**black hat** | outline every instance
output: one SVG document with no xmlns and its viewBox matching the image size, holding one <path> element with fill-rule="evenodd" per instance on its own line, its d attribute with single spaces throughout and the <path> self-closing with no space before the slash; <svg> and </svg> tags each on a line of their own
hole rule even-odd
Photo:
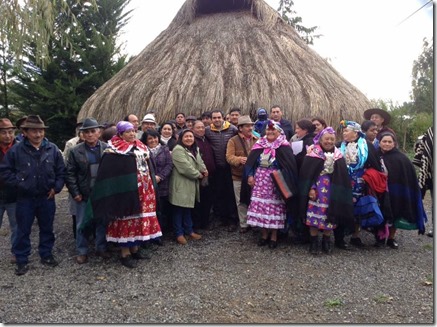
<svg viewBox="0 0 437 327">
<path fill-rule="evenodd" d="M 98 122 L 93 118 L 85 118 L 82 125 L 79 130 L 81 131 L 89 129 L 100 128 L 104 127 L 103 126 L 98 124 Z"/>
<path fill-rule="evenodd" d="M 371 109 L 366 109 L 368 110 L 364 111 L 363 116 L 366 120 L 370 120 L 370 118 L 373 114 L 377 114 L 381 116 L 384 120 L 383 125 L 387 125 L 389 124 L 391 119 L 391 115 L 386 111 L 379 108 L 373 108 Z"/>
</svg>

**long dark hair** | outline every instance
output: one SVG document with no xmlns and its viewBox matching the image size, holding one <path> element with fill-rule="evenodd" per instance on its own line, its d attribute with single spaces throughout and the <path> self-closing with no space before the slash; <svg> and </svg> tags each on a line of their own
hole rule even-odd
<svg viewBox="0 0 437 327">
<path fill-rule="evenodd" d="M 158 131 L 151 129 L 146 130 L 141 137 L 140 141 L 146 145 L 147 145 L 147 140 L 148 136 L 150 136 L 154 138 L 158 138 L 158 141 L 161 145 L 161 136 L 158 132 Z"/>
<path fill-rule="evenodd" d="M 198 147 L 194 137 L 194 133 L 192 130 L 188 129 L 185 129 L 180 132 L 177 142 L 177 144 L 188 150 L 195 156 L 196 156 L 198 151 Z M 183 142 L 182 140 L 184 135 L 189 132 L 193 134 L 194 142 L 192 146 L 191 147 L 187 147 Z"/>
</svg>

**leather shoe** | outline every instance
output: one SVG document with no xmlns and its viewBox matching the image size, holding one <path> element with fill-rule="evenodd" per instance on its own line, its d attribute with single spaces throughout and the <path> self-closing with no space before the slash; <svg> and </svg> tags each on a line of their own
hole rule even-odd
<svg viewBox="0 0 437 327">
<path fill-rule="evenodd" d="M 132 255 L 128 255 L 125 257 L 121 257 L 120 260 L 122 265 L 129 268 L 135 268 L 136 266 L 136 261 L 133 259 Z"/>
<path fill-rule="evenodd" d="M 194 240 L 199 240 L 203 237 L 202 236 L 193 232 L 193 233 L 190 234 L 190 238 Z"/>
<path fill-rule="evenodd" d="M 387 246 L 388 246 L 393 249 L 398 249 L 399 245 L 398 244 L 396 241 L 397 240 L 392 239 L 388 239 L 387 242 Z"/>
<path fill-rule="evenodd" d="M 112 257 L 111 256 L 110 252 L 106 251 L 97 251 L 96 254 L 96 256 L 98 256 L 104 259 L 108 259 Z"/>
<path fill-rule="evenodd" d="M 41 258 L 41 263 L 47 266 L 54 267 L 58 265 L 58 262 L 54 259 L 53 255 L 50 255 L 50 256 L 43 258 Z"/>
<path fill-rule="evenodd" d="M 273 249 L 277 248 L 277 241 L 271 240 L 270 241 L 268 247 L 272 249 Z"/>
<path fill-rule="evenodd" d="M 87 262 L 88 262 L 88 258 L 87 255 L 78 255 L 76 258 L 76 262 L 79 264 L 83 264 Z"/>
<path fill-rule="evenodd" d="M 18 276 L 26 274 L 28 270 L 28 268 L 27 264 L 17 264 L 17 266 L 15 270 L 15 274 Z"/>
<path fill-rule="evenodd" d="M 250 226 L 246 226 L 248 227 L 240 227 L 239 233 L 242 234 L 246 233 L 250 230 Z"/>
<path fill-rule="evenodd" d="M 264 246 L 268 244 L 268 240 L 266 239 L 260 238 L 257 244 L 259 246 Z"/>
<path fill-rule="evenodd" d="M 182 235 L 181 235 L 176 238 L 176 239 L 178 243 L 182 245 L 186 245 L 187 243 L 187 242 L 186 238 Z"/>
<path fill-rule="evenodd" d="M 138 260 L 149 259 L 151 258 L 146 252 L 139 250 L 136 252 L 131 252 L 131 255 L 133 259 Z"/>
<path fill-rule="evenodd" d="M 350 248 L 348 244 L 343 240 L 341 241 L 335 242 L 335 247 L 340 248 L 338 249 L 348 250 Z"/>
<path fill-rule="evenodd" d="M 360 238 L 358 237 L 354 237 L 356 238 L 351 238 L 350 240 L 350 244 L 354 245 L 355 247 L 362 248 L 365 246 L 362 242 Z"/>
<path fill-rule="evenodd" d="M 157 237 L 159 238 L 152 239 L 152 243 L 153 243 L 159 246 L 163 246 L 164 244 L 164 243 L 161 237 Z"/>
</svg>

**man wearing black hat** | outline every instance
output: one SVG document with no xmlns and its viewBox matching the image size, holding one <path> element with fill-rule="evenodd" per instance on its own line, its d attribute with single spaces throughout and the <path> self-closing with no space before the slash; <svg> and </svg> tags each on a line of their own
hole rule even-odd
<svg viewBox="0 0 437 327">
<path fill-rule="evenodd" d="M 6 185 L 16 189 L 17 193 L 16 218 L 17 224 L 17 238 L 13 245 L 13 251 L 16 257 L 17 267 L 15 273 L 20 276 L 28 271 L 28 257 L 31 252 L 30 235 L 35 216 L 37 218 L 39 227 L 39 245 L 38 249 L 42 264 L 53 267 L 58 264 L 52 253 L 55 240 L 53 225 L 56 208 L 55 195 L 61 191 L 64 185 L 65 167 L 61 152 L 58 147 L 45 138 L 45 131 L 47 127 L 38 115 L 29 115 L 21 126 L 24 136 L 24 140 L 13 147 L 9 150 L 0 166 L 0 174 Z"/>
<path fill-rule="evenodd" d="M 67 159 L 67 171 L 66 184 L 72 198 L 74 199 L 76 207 L 76 248 L 77 252 L 76 263 L 81 264 L 88 262 L 88 241 L 86 237 L 79 229 L 85 217 L 85 208 L 96 178 L 99 165 L 104 151 L 109 145 L 99 140 L 101 131 L 101 127 L 94 118 L 86 118 L 83 123 L 80 130 L 83 135 L 84 141 L 71 149 Z M 100 225 L 96 227 L 96 237 L 95 242 L 96 250 L 96 254 L 104 258 L 109 258 L 109 254 L 106 247 L 106 229 L 104 225 Z"/>
</svg>

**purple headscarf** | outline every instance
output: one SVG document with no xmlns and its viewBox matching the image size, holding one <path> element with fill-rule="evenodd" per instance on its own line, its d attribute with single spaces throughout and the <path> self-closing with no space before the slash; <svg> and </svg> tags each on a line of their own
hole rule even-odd
<svg viewBox="0 0 437 327">
<path fill-rule="evenodd" d="M 331 127 L 329 126 L 319 132 L 313 139 L 314 144 L 319 144 L 320 140 L 323 135 L 327 133 L 332 134 L 336 134 L 334 129 Z"/>
<path fill-rule="evenodd" d="M 120 135 L 124 133 L 125 131 L 129 130 L 134 129 L 134 125 L 129 122 L 125 121 L 121 121 L 116 124 L 117 132 Z"/>
</svg>

